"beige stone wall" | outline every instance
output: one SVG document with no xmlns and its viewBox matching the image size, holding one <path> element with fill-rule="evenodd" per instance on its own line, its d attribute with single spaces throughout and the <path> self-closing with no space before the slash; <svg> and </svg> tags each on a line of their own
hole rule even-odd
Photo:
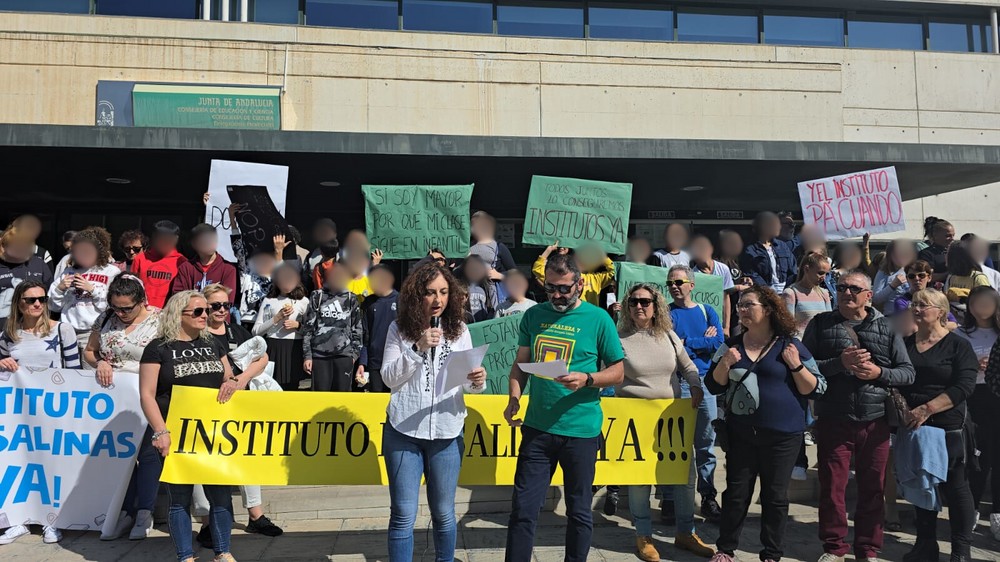
<svg viewBox="0 0 1000 562">
<path fill-rule="evenodd" d="M 0 123 L 93 124 L 96 81 L 119 80 L 286 85 L 282 103 L 284 129 L 301 130 L 572 137 L 604 137 L 998 144 L 1000 136 L 1000 56 L 899 51 L 666 43 L 638 43 L 350 30 L 201 21 L 0 13 Z"/>
</svg>

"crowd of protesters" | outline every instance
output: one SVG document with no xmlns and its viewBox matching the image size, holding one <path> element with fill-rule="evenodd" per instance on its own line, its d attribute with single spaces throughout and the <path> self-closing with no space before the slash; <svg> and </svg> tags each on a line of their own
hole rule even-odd
<svg viewBox="0 0 1000 562">
<path fill-rule="evenodd" d="M 661 268 L 666 294 L 652 284 L 632 285 L 618 303 L 615 263 L 596 247 L 566 248 L 554 240 L 526 270 L 519 269 L 506 245 L 496 240 L 496 220 L 481 210 L 470 217 L 472 237 L 467 257 L 451 260 L 433 247 L 401 280 L 359 229 L 340 237 L 335 222 L 325 218 L 313 225 L 313 249 L 304 250 L 298 229 L 253 246 L 235 229 L 231 239 L 235 264 L 221 258 L 216 228 L 202 223 L 190 231 L 188 255 L 179 250 L 180 228 L 169 220 L 121 234 L 116 248 L 106 229 L 91 226 L 64 236 L 66 256 L 57 262 L 37 242 L 42 223 L 30 214 L 17 218 L 0 236 L 0 370 L 13 371 L 22 366 L 91 368 L 102 386 L 119 377 L 138 376 L 141 406 L 149 422 L 116 526 L 100 538 L 143 540 L 151 529 L 162 461 L 171 446 L 165 422 L 173 385 L 217 388 L 220 403 L 245 390 L 390 392 L 383 444 L 393 510 L 387 533 L 391 561 L 411 561 L 420 482 L 426 483 L 437 560 L 453 560 L 456 537 L 454 498 L 463 451 L 464 394 L 484 391 L 486 373 L 476 368 L 465 385 L 438 394 L 433 383 L 450 353 L 472 348 L 467 325 L 508 315 L 522 315 L 505 416 L 521 433 L 506 547 L 507 561 L 531 560 L 536 521 L 556 465 L 563 469 L 567 515 L 565 560 L 586 561 L 591 548 L 594 465 L 600 445 L 602 395 L 644 399 L 690 398 L 697 412 L 688 483 L 658 488 L 661 521 L 675 527 L 674 546 L 715 562 L 734 561 L 757 480 L 760 484 L 762 562 L 783 558 L 790 481 L 808 478 L 807 447 L 817 445 L 819 493 L 818 562 L 836 562 L 852 551 L 857 560 L 877 561 L 886 529 L 899 530 L 896 493 L 916 505 L 916 543 L 904 562 L 938 561 L 937 510 L 948 505 L 952 562 L 967 562 L 982 504 L 990 503 L 990 535 L 1000 542 L 1000 431 L 1000 292 L 985 238 L 969 233 L 957 240 L 953 224 L 929 216 L 923 241 L 896 239 L 873 257 L 869 238 L 828 244 L 815 226 L 797 228 L 791 213 L 759 213 L 748 241 L 734 230 L 695 235 L 682 223 L 668 225 L 658 250 L 645 238 L 630 238 L 624 260 Z M 192 513 L 203 518 L 196 541 L 229 562 L 234 507 L 229 486 L 167 484 L 170 529 L 180 562 L 194 560 Z M 651 486 L 630 486 L 627 495 L 640 560 L 661 560 L 652 531 Z M 563 358 L 573 371 L 556 379 L 531 377 L 516 365 L 549 359 L 535 354 L 556 338 L 574 341 Z M 259 486 L 240 486 L 251 531 L 277 537 L 283 531 L 264 515 Z M 697 273 L 722 277 L 722 314 L 692 299 Z M 696 494 L 703 520 L 720 528 L 716 546 L 705 545 L 695 530 Z M 852 478 L 857 484 L 853 543 L 848 543 L 847 485 Z M 617 513 L 620 488 L 608 485 L 603 512 Z M 716 483 L 717 447 L 725 453 L 726 482 Z M 14 524 L 0 538 L 4 545 L 31 531 Z M 44 542 L 60 541 L 60 530 L 45 526 Z M 531 400 L 522 414 L 519 400 L 531 380 Z"/>
</svg>

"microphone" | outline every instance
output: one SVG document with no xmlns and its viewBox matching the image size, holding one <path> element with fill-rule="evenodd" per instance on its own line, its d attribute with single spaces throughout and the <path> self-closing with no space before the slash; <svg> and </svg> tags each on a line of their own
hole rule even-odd
<svg viewBox="0 0 1000 562">
<path fill-rule="evenodd" d="M 436 316 L 432 316 L 430 320 L 430 326 L 432 329 L 436 329 L 440 327 L 440 317 Z M 430 357 L 433 365 L 435 361 L 436 345 L 435 347 L 431 347 L 430 352 Z"/>
</svg>

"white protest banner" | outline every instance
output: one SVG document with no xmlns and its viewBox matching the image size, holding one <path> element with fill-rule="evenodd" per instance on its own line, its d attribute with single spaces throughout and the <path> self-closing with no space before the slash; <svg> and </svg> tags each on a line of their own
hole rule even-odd
<svg viewBox="0 0 1000 562">
<path fill-rule="evenodd" d="M 216 228 L 219 236 L 218 252 L 225 260 L 236 261 L 231 244 L 230 237 L 232 233 L 228 209 L 232 202 L 226 186 L 266 186 L 267 192 L 277 211 L 281 216 L 285 215 L 288 174 L 288 166 L 283 166 L 222 160 L 212 160 L 208 188 L 209 199 L 205 211 L 205 222 Z"/>
<path fill-rule="evenodd" d="M 15 373 L 0 371 L 0 529 L 19 524 L 39 524 L 74 530 L 96 530 L 115 525 L 124 494 L 147 423 L 139 405 L 137 375 L 117 374 L 111 387 L 105 388 L 98 384 L 93 371 L 23 367 Z"/>
<path fill-rule="evenodd" d="M 797 183 L 805 224 L 814 224 L 822 230 L 829 241 L 865 235 L 897 232 L 905 229 L 902 201 L 895 167 L 877 169 Z"/>
</svg>

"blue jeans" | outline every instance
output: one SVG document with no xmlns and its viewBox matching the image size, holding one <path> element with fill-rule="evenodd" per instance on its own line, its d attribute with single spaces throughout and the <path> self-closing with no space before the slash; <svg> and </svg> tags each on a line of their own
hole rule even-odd
<svg viewBox="0 0 1000 562">
<path fill-rule="evenodd" d="M 137 465 L 133 469 L 121 510 L 134 517 L 139 510 L 153 511 L 156 503 L 156 498 L 160 483 L 160 476 L 162 469 L 162 457 L 152 444 L 151 439 L 153 431 L 148 425 L 139 445 L 137 457 Z"/>
<path fill-rule="evenodd" d="M 714 483 L 717 460 L 714 452 L 715 440 L 715 432 L 712 423 L 717 417 L 717 397 L 708 392 L 702 378 L 702 388 L 704 397 L 697 410 L 694 441 L 695 455 L 697 470 L 697 491 L 701 496 L 702 501 L 713 499 L 717 496 L 717 490 Z M 681 398 L 690 398 L 690 389 L 688 384 L 682 381 L 681 388 L 682 392 Z M 665 500 L 672 498 L 672 493 L 668 492 L 664 495 Z"/>
<path fill-rule="evenodd" d="M 168 518 L 170 533 L 176 549 L 178 560 L 181 561 L 194 556 L 192 541 L 192 522 L 190 508 L 192 502 L 193 484 L 174 484 L 166 483 L 169 501 L 169 513 Z M 203 487 L 210 504 L 209 520 L 215 555 L 230 552 L 230 543 L 233 520 L 233 512 L 231 492 L 232 486 L 204 485 Z"/>
<path fill-rule="evenodd" d="M 592 488 L 600 437 L 580 438 L 561 436 L 521 426 L 522 441 L 519 447 L 512 502 L 512 512 L 509 519 L 505 558 L 506 562 L 520 562 L 531 560 L 537 519 L 557 465 L 563 469 L 567 524 L 565 543 L 565 562 L 586 562 L 590 550 L 593 526 L 592 513 L 593 492 Z"/>
<path fill-rule="evenodd" d="M 694 533 L 695 491 L 696 469 L 695 462 L 691 462 L 688 483 L 684 485 L 664 486 L 663 488 L 678 489 L 673 492 L 674 502 L 674 511 L 676 519 L 676 531 L 678 535 Z M 629 507 L 633 520 L 637 536 L 652 536 L 652 529 L 650 503 L 651 486 L 646 485 L 628 486 Z"/>
<path fill-rule="evenodd" d="M 413 558 L 413 530 L 419 502 L 419 494 L 422 475 L 426 480 L 427 495 L 434 531 L 435 559 L 440 562 L 453 562 L 457 533 L 455 514 L 455 496 L 464 449 L 463 435 L 450 439 L 423 440 L 411 437 L 398 432 L 387 422 L 384 427 L 382 449 L 388 474 L 391 509 L 388 533 L 389 562 L 411 562 Z"/>
</svg>

